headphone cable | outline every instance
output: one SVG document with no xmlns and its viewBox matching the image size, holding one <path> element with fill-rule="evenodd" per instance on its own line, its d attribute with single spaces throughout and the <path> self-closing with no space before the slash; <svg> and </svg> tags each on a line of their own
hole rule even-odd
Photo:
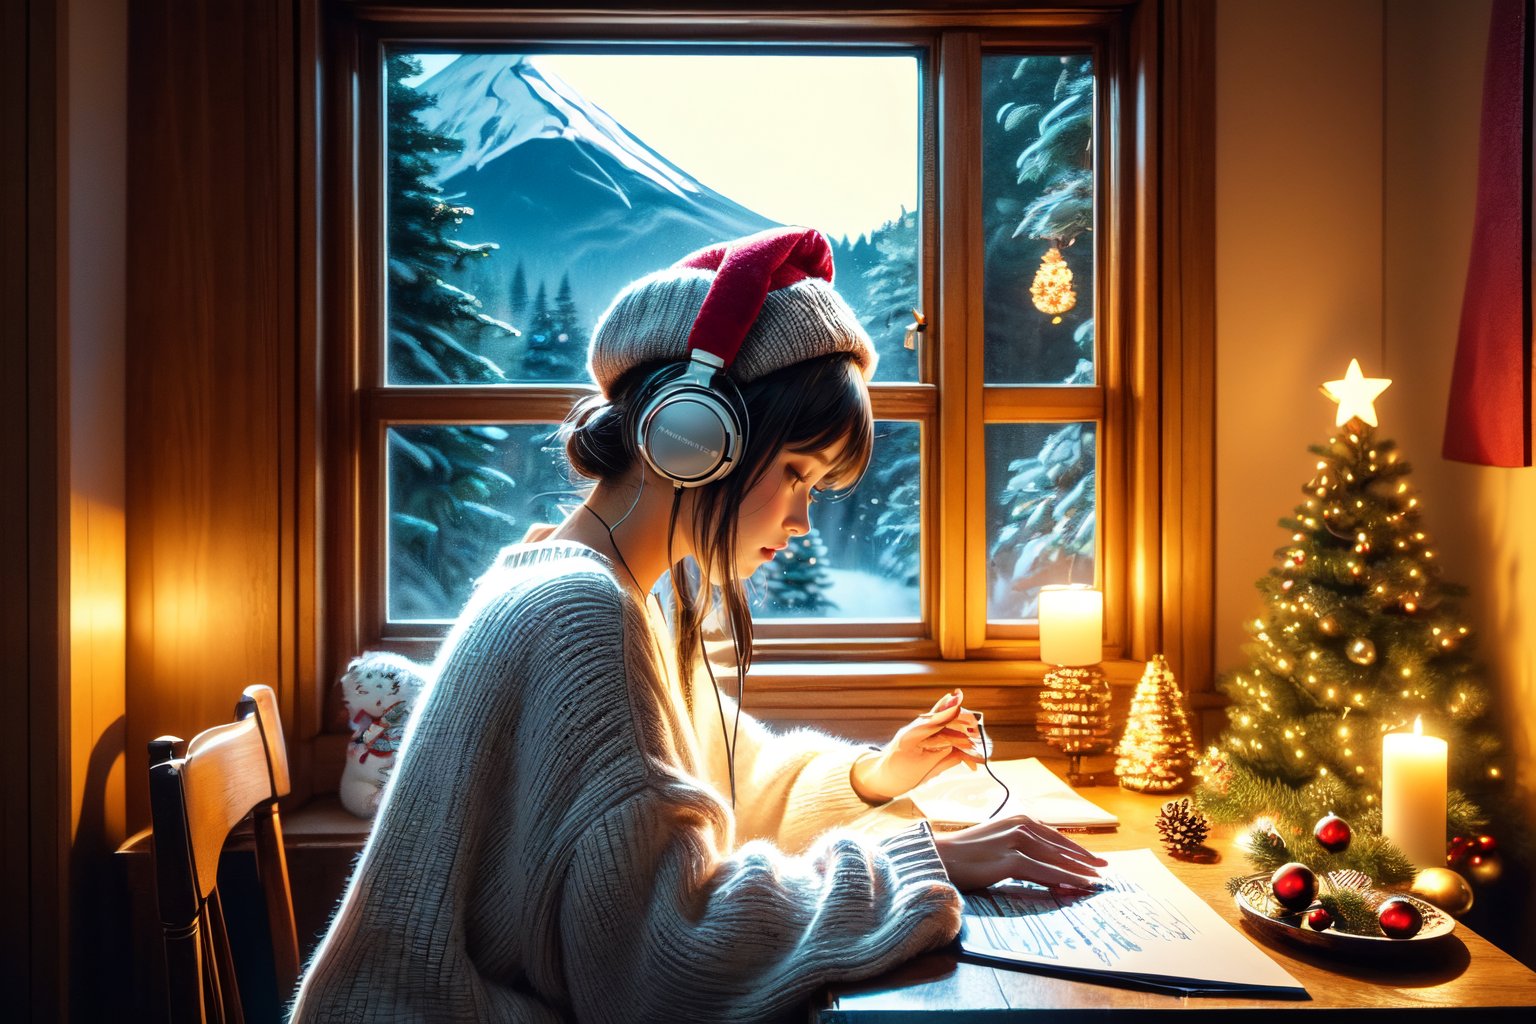
<svg viewBox="0 0 1536 1024">
<path fill-rule="evenodd" d="M 995 774 L 990 765 L 990 752 L 982 713 L 975 712 L 983 760 L 983 767 L 987 773 L 1003 790 L 1003 799 L 999 804 L 988 816 L 988 821 L 996 817 L 1007 804 L 1012 795 L 1008 786 Z"/>
</svg>

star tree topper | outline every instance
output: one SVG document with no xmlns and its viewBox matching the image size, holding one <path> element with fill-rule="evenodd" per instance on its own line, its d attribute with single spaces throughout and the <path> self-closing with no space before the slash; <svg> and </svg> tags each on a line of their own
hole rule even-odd
<svg viewBox="0 0 1536 1024">
<path fill-rule="evenodd" d="M 1358 417 L 1370 426 L 1378 426 L 1378 421 L 1373 402 L 1392 382 L 1385 378 L 1368 378 L 1363 375 L 1357 359 L 1352 358 L 1344 378 L 1325 382 L 1320 388 L 1330 399 L 1338 403 L 1335 426 L 1343 426 L 1352 418 Z"/>
</svg>

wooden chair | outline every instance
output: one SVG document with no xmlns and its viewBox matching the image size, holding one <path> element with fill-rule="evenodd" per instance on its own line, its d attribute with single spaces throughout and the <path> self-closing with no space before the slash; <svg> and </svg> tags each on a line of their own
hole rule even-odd
<svg viewBox="0 0 1536 1024">
<path fill-rule="evenodd" d="M 157 898 L 165 948 L 171 1021 L 244 1021 L 217 884 L 220 855 L 233 829 L 249 815 L 253 821 L 257 864 L 272 942 L 279 1003 L 285 1003 L 297 980 L 299 968 L 298 942 L 277 800 L 291 791 L 286 756 L 274 691 L 264 684 L 247 687 L 236 709 L 236 721 L 208 729 L 186 743 L 169 735 L 150 742 L 150 793 Z"/>
</svg>

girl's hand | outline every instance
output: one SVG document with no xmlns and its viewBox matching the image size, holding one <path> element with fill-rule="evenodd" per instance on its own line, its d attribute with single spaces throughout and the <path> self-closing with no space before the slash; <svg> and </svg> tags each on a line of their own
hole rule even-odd
<svg viewBox="0 0 1536 1024">
<path fill-rule="evenodd" d="M 979 745 L 979 728 L 974 714 L 962 708 L 963 693 L 957 688 L 941 698 L 930 711 L 919 716 L 896 733 L 895 737 L 878 752 L 860 758 L 853 766 L 851 781 L 856 793 L 867 802 L 883 803 L 903 794 L 930 776 L 959 763 L 967 764 L 973 769 L 984 760 Z"/>
<path fill-rule="evenodd" d="M 1097 869 L 1108 862 L 1092 854 L 1051 828 L 1021 814 L 982 823 L 954 833 L 934 833 L 934 843 L 952 883 L 962 891 L 978 890 L 1009 878 L 1037 883 L 1067 895 L 1086 895 L 1096 890 Z"/>
</svg>

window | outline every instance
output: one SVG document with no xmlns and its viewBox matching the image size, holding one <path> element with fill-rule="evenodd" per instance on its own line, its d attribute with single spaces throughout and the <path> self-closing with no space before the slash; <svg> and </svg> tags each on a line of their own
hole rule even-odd
<svg viewBox="0 0 1536 1024">
<path fill-rule="evenodd" d="M 726 16 L 458 14 L 436 22 L 417 12 L 371 9 L 339 32 L 329 111 L 358 126 L 354 145 L 334 157 L 338 220 L 330 267 L 359 300 L 338 309 L 327 377 L 338 406 L 330 478 L 332 569 L 356 588 L 332 618 L 332 662 L 381 643 L 422 655 L 436 644 L 494 550 L 581 500 L 555 455 L 553 428 L 583 393 L 585 344 L 597 315 L 622 284 L 708 243 L 782 222 L 813 225 L 833 239 L 840 288 L 874 337 L 882 359 L 872 389 L 878 423 L 874 465 L 849 501 L 812 508 L 815 533 L 753 580 L 763 671 L 796 663 L 808 679 L 832 665 L 902 686 L 903 666 L 926 665 L 918 674 L 1028 679 L 1036 653 L 1035 594 L 1047 582 L 1095 582 L 1106 590 L 1106 657 L 1168 648 L 1172 631 L 1200 646 L 1198 580 L 1172 580 L 1196 554 L 1206 517 L 1171 518 L 1170 472 L 1200 474 L 1201 400 L 1171 428 L 1166 416 L 1203 387 L 1180 376 L 1204 356 L 1194 342 L 1168 356 L 1165 339 L 1189 337 L 1153 252 L 1170 252 L 1190 214 L 1158 221 L 1167 155 L 1143 129 L 1156 121 L 1157 30 L 1142 3 L 1091 10 L 984 14 L 804 15 L 742 22 Z"/>
</svg>

